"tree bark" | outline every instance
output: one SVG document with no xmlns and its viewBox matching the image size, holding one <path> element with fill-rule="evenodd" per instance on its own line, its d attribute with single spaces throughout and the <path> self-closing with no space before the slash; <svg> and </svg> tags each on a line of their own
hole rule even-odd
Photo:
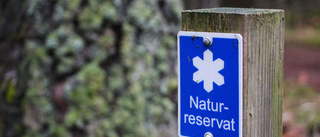
<svg viewBox="0 0 320 137">
<path fill-rule="evenodd" d="M 8 137 L 23 136 L 101 136 L 115 137 L 124 136 L 175 136 L 174 132 L 170 131 L 175 127 L 174 118 L 176 89 L 177 87 L 175 67 L 176 50 L 175 45 L 175 36 L 178 31 L 178 27 L 182 5 L 179 0 L 135 0 L 107 1 L 85 0 L 48 0 L 44 1 L 34 0 L 22 1 L 16 0 L 0 1 L 0 30 L 0 114 L 0 136 Z"/>
</svg>

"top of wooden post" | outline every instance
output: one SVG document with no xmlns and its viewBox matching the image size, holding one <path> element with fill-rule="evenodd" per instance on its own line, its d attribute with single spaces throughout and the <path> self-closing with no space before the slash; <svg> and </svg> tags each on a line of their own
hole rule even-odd
<svg viewBox="0 0 320 137">
<path fill-rule="evenodd" d="M 184 10 L 181 12 L 185 13 L 189 12 L 189 13 L 193 12 L 202 13 L 219 13 L 236 14 L 246 15 L 249 14 L 266 14 L 280 12 L 284 12 L 284 10 L 278 9 L 262 9 L 246 8 L 211 8 L 209 9 L 202 9 L 188 10 Z"/>
<path fill-rule="evenodd" d="M 264 24 L 268 26 L 273 26 L 277 23 L 284 21 L 284 10 L 278 9 L 265 9 L 243 8 L 212 8 L 210 9 L 204 9 L 186 10 L 182 11 L 182 30 L 187 31 L 213 32 L 228 33 L 239 33 L 244 35 L 244 30 L 246 26 L 250 26 L 258 24 Z M 255 26 L 258 27 L 260 26 Z"/>
</svg>

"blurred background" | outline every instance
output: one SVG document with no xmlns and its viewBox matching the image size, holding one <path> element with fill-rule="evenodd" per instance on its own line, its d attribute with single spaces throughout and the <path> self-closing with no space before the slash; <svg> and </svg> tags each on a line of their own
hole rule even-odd
<svg viewBox="0 0 320 137">
<path fill-rule="evenodd" d="M 177 68 L 176 33 L 180 30 L 181 10 L 190 9 L 222 7 L 275 8 L 285 9 L 286 14 L 284 76 L 283 137 L 320 137 L 320 1 L 316 0 L 193 0 L 24 0 L 0 0 L 0 137 L 32 137 L 39 136 L 80 137 L 84 136 L 127 137 L 172 137 L 177 136 Z"/>
</svg>

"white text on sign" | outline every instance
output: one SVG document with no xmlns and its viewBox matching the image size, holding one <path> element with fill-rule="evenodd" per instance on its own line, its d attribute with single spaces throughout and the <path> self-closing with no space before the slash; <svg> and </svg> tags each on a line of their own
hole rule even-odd
<svg viewBox="0 0 320 137">
<path fill-rule="evenodd" d="M 212 118 L 199 116 L 195 116 L 191 114 L 184 114 L 184 123 L 188 123 L 192 125 L 194 125 L 195 124 L 199 126 L 212 127 L 212 128 L 217 127 L 217 128 L 231 131 L 235 131 L 235 127 L 234 126 L 235 122 L 233 118 L 230 120 L 220 119 L 220 120 L 217 118 Z M 229 110 L 229 108 L 224 106 L 224 103 L 214 102 L 210 101 L 210 99 L 204 100 L 199 100 L 198 96 L 197 95 L 194 99 L 191 95 L 190 98 L 190 108 L 200 109 L 201 110 L 208 111 L 217 112 L 221 113 L 224 110 Z"/>
</svg>

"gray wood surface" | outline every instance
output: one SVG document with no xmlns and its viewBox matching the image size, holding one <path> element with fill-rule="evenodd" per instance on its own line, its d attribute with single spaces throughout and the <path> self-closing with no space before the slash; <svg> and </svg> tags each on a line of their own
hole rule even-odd
<svg viewBox="0 0 320 137">
<path fill-rule="evenodd" d="M 277 137 L 282 136 L 282 103 L 283 89 L 282 85 L 283 73 L 284 37 L 284 10 L 267 9 L 235 8 L 214 8 L 212 9 L 190 10 L 182 11 L 182 30 L 187 31 L 213 32 L 236 33 L 242 34 L 243 40 L 243 85 L 243 137 Z"/>
</svg>

